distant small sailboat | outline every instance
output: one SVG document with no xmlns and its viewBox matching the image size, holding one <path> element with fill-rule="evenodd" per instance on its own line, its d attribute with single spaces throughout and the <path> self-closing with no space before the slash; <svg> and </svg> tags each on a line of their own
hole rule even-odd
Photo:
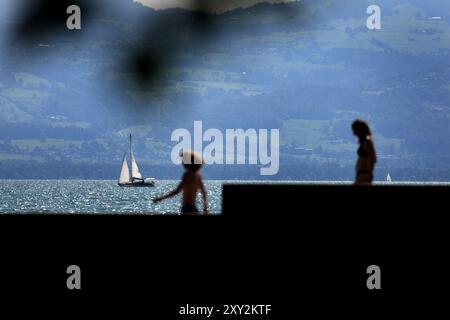
<svg viewBox="0 0 450 320">
<path fill-rule="evenodd" d="M 392 183 L 392 179 L 389 173 L 388 172 L 386 180 L 388 184 L 389 183 Z"/>
<path fill-rule="evenodd" d="M 130 149 L 131 169 L 131 173 L 130 171 L 125 151 L 123 159 L 118 184 L 122 187 L 155 187 L 155 178 L 146 178 L 145 180 L 139 170 L 139 168 L 134 155 L 132 144 L 132 136 L 130 133 Z"/>
</svg>

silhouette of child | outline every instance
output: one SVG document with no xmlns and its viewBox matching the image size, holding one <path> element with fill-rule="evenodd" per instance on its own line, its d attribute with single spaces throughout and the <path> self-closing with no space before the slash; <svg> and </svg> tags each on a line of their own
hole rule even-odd
<svg viewBox="0 0 450 320">
<path fill-rule="evenodd" d="M 200 156 L 194 152 L 183 152 L 181 155 L 182 159 L 182 163 L 185 169 L 185 172 L 180 183 L 176 189 L 163 196 L 155 198 L 152 202 L 157 203 L 169 198 L 176 196 L 178 193 L 182 192 L 182 204 L 181 215 L 198 214 L 199 212 L 196 205 L 196 200 L 197 192 L 200 191 L 202 195 L 203 205 L 203 211 L 204 215 L 208 214 L 206 190 L 202 181 L 200 170 L 204 163 Z"/>
</svg>

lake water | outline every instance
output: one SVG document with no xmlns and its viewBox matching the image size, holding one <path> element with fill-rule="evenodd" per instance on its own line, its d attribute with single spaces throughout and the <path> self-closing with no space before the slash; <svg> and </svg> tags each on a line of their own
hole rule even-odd
<svg viewBox="0 0 450 320">
<path fill-rule="evenodd" d="M 174 180 L 158 181 L 155 188 L 122 188 L 117 185 L 117 181 L 67 180 L 0 180 L 0 213 L 91 213 L 100 214 L 104 213 L 145 214 L 153 213 L 164 214 L 179 212 L 181 200 L 180 196 L 165 201 L 158 204 L 153 204 L 152 199 L 174 189 L 179 182 Z M 221 213 L 221 189 L 222 183 L 218 181 L 205 182 L 208 192 L 208 202 L 211 213 Z"/>
<path fill-rule="evenodd" d="M 81 214 L 85 213 L 104 214 L 110 213 L 125 214 L 169 214 L 178 213 L 180 209 L 180 198 L 179 196 L 154 205 L 151 200 L 155 197 L 162 195 L 175 188 L 180 181 L 168 180 L 158 181 L 155 188 L 120 188 L 115 181 L 64 180 L 0 180 L 0 213 L 15 213 L 19 214 L 30 213 L 62 213 Z M 210 212 L 214 214 L 220 214 L 222 205 L 221 199 L 222 191 L 222 184 L 227 183 L 252 183 L 263 184 L 268 183 L 272 184 L 276 183 L 309 184 L 349 184 L 349 182 L 291 182 L 281 181 L 259 182 L 237 181 L 205 181 L 208 194 L 208 204 Z M 427 183 L 415 182 L 413 183 L 397 183 L 397 184 L 420 185 L 450 185 L 449 183 Z M 198 207 L 202 208 L 200 201 Z"/>
</svg>

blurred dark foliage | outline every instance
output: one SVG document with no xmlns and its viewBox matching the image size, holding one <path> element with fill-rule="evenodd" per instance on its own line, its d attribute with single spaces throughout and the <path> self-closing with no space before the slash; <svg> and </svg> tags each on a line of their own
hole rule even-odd
<svg viewBox="0 0 450 320">
<path fill-rule="evenodd" d="M 194 11 L 178 10 L 162 10 L 156 14 L 154 10 L 142 7 L 141 3 L 134 3 L 130 0 L 18 0 L 13 2 L 18 9 L 12 34 L 12 42 L 15 46 L 32 47 L 50 42 L 59 36 L 64 37 L 83 37 L 88 35 L 90 21 L 97 19 L 122 19 L 126 17 L 139 22 L 136 37 L 122 49 L 125 53 L 119 66 L 119 71 L 124 74 L 132 81 L 132 85 L 139 90 L 151 89 L 161 81 L 164 71 L 174 63 L 169 57 L 183 49 L 180 39 L 186 32 L 199 47 L 206 42 L 219 31 L 216 23 L 217 13 L 225 7 L 226 0 L 220 1 L 193 0 L 189 1 Z M 82 20 L 82 29 L 74 31 L 66 29 L 66 22 L 69 15 L 66 11 L 70 5 L 77 5 L 81 8 Z M 273 14 L 283 14 L 287 12 L 274 10 Z M 240 1 L 235 0 L 232 4 L 239 7 Z M 27 54 L 36 54 L 34 50 L 30 50 Z M 242 1 L 242 6 L 248 5 L 247 1 Z M 41 50 L 37 52 L 45 52 Z"/>
<path fill-rule="evenodd" d="M 139 43 L 131 47 L 125 48 L 128 53 L 122 66 L 126 69 L 121 71 L 130 75 L 135 86 L 142 90 L 150 88 L 160 82 L 165 69 L 171 66 L 174 61 L 170 59 L 173 54 L 183 49 L 180 39 L 187 31 L 194 40 L 200 45 L 209 40 L 218 30 L 214 23 L 214 19 L 215 15 L 207 11 L 209 8 L 205 6 L 204 1 L 193 1 L 194 12 L 186 11 L 175 12 L 172 10 L 161 11 L 156 15 L 151 15 L 152 19 L 143 19 L 143 24 L 139 31 L 138 38 Z"/>
<path fill-rule="evenodd" d="M 97 1 L 81 0 L 17 0 L 15 3 L 18 9 L 14 18 L 15 26 L 12 36 L 13 43 L 16 45 L 34 45 L 37 43 L 43 43 L 50 37 L 64 32 L 68 35 L 78 36 L 86 29 L 82 29 L 75 32 L 67 33 L 66 21 L 68 17 L 67 8 L 72 5 L 76 5 L 82 8 L 82 20 L 84 24 L 92 18 L 99 7 Z"/>
</svg>

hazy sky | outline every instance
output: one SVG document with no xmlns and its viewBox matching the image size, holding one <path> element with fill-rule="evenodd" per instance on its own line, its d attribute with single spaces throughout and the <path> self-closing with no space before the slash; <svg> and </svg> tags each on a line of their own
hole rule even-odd
<svg viewBox="0 0 450 320">
<path fill-rule="evenodd" d="M 283 2 L 296 1 L 294 0 L 207 0 L 203 2 L 205 3 L 209 11 L 224 11 L 241 7 L 248 7 L 260 2 L 270 2 L 274 3 L 279 2 Z M 181 7 L 187 9 L 192 9 L 192 4 L 196 1 L 188 0 L 133 0 L 157 9 L 163 9 L 175 7 Z"/>
</svg>

